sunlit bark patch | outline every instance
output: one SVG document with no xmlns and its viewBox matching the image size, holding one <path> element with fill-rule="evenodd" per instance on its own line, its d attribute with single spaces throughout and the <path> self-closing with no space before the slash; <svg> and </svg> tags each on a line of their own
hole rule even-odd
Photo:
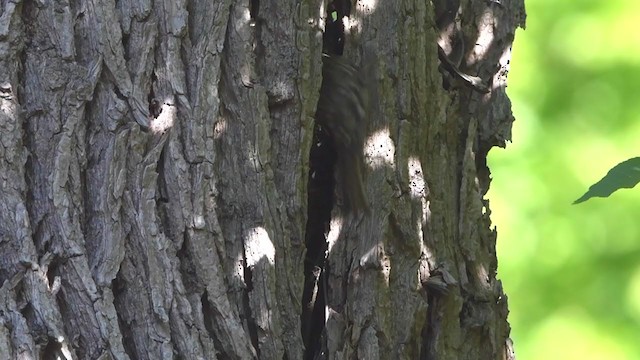
<svg viewBox="0 0 640 360">
<path fill-rule="evenodd" d="M 372 169 L 377 169 L 385 165 L 395 168 L 394 158 L 395 154 L 395 146 L 389 132 L 388 128 L 386 128 L 373 133 L 367 140 L 365 146 L 365 151 L 367 162 Z"/>
<path fill-rule="evenodd" d="M 246 255 L 247 266 L 251 267 L 257 264 L 262 258 L 266 258 L 272 266 L 275 264 L 275 248 L 271 239 L 265 228 L 259 226 L 250 230 L 246 235 L 246 240 L 244 241 L 246 249 L 245 251 Z"/>
<path fill-rule="evenodd" d="M 158 116 L 150 121 L 150 128 L 153 133 L 157 134 L 162 133 L 166 131 L 174 125 L 177 109 L 177 108 L 171 104 L 165 102 L 161 106 L 161 110 Z"/>
<path fill-rule="evenodd" d="M 421 164 L 418 158 L 412 157 L 408 158 L 408 166 L 409 184 L 410 194 L 413 199 L 423 198 L 425 194 L 425 185 L 424 176 Z"/>
</svg>

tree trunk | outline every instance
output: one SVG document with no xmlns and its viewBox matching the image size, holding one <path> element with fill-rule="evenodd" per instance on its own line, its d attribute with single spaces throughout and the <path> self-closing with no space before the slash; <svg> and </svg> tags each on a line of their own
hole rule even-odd
<svg viewBox="0 0 640 360">
<path fill-rule="evenodd" d="M 516 27 L 524 25 L 523 0 L 358 1 L 238 1 L 169 0 L 147 1 L 89 0 L 13 0 L 0 3 L 0 359 L 512 359 L 506 298 L 496 277 L 495 233 L 489 220 L 487 151 L 509 139 L 512 117 L 505 90 L 510 48 Z M 331 136 L 313 121 L 322 78 L 323 29 L 325 47 L 356 64 L 377 58 L 368 90 L 373 95 L 366 130 L 366 195 L 371 211 L 363 213 L 345 211 L 339 190 L 345 180 L 335 173 L 336 157 Z"/>
</svg>

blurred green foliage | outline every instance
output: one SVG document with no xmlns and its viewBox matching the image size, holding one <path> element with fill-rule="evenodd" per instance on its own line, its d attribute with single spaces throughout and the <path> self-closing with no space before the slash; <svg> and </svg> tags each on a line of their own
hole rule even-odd
<svg viewBox="0 0 640 360">
<path fill-rule="evenodd" d="M 509 298 L 510 320 L 517 358 L 521 360 L 612 359 L 619 360 L 640 359 L 640 205 L 640 188 L 619 190 L 606 199 L 596 198 L 578 205 L 570 205 L 617 163 L 640 155 L 640 100 L 640 1 L 636 0 L 525 0 L 528 14 L 526 30 L 517 33 L 513 50 L 508 92 L 512 100 L 515 117 L 513 141 L 506 150 L 493 149 L 489 157 L 493 180 L 489 194 L 493 219 L 498 231 L 499 274 Z"/>
</svg>

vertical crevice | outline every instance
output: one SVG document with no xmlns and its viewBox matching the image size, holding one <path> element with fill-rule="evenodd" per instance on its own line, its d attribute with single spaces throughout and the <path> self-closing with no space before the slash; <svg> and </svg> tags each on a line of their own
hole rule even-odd
<svg viewBox="0 0 640 360">
<path fill-rule="evenodd" d="M 325 309 L 324 289 L 323 280 L 327 246 L 326 237 L 334 201 L 334 177 L 333 172 L 336 160 L 336 156 L 331 139 L 327 133 L 316 123 L 314 134 L 314 142 L 310 154 L 310 172 L 308 180 L 308 215 L 305 244 L 307 250 L 304 267 L 305 280 L 303 293 L 302 326 L 302 335 L 305 347 L 305 359 L 313 359 L 321 346 L 320 341 L 321 334 L 324 329 Z"/>
<path fill-rule="evenodd" d="M 328 232 L 332 209 L 335 201 L 334 192 L 335 185 L 334 172 L 337 156 L 332 138 L 324 128 L 316 122 L 314 129 L 314 141 L 311 148 L 309 162 L 310 166 L 308 178 L 308 211 L 305 243 L 307 251 L 304 266 L 304 273 L 305 279 L 303 293 L 301 318 L 302 336 L 305 347 L 304 360 L 311 360 L 317 357 L 323 347 L 321 341 L 325 325 L 325 308 L 326 302 L 325 295 L 325 265 L 327 253 L 327 243 L 326 236 Z M 331 1 L 327 7 L 327 15 L 326 24 L 323 40 L 323 53 L 331 55 L 342 55 L 344 45 L 344 30 L 342 18 L 349 15 L 350 9 L 350 0 Z"/>
<path fill-rule="evenodd" d="M 247 266 L 247 261 L 243 251 L 243 259 L 244 277 L 246 288 L 243 292 L 242 301 L 243 299 L 243 312 L 244 317 L 243 321 L 246 321 L 246 325 L 250 339 L 255 350 L 260 359 L 260 349 L 258 339 L 258 328 L 254 319 L 252 313 L 249 295 L 250 292 L 253 291 L 253 273 L 251 267 Z"/>
<path fill-rule="evenodd" d="M 344 48 L 344 24 L 342 20 L 345 17 L 349 17 L 351 10 L 351 2 L 347 0 L 336 0 L 328 3 L 326 14 L 327 18 L 323 38 L 323 53 L 330 55 L 342 55 Z"/>
<path fill-rule="evenodd" d="M 259 7 L 260 3 L 259 0 L 250 0 L 249 7 L 250 16 L 252 20 L 257 20 L 259 16 Z"/>
<path fill-rule="evenodd" d="M 35 148 L 36 142 L 32 128 L 36 127 L 37 117 L 44 115 L 45 109 L 41 105 L 36 103 L 33 98 L 34 94 L 26 91 L 30 79 L 32 70 L 30 65 L 32 49 L 36 41 L 39 10 L 34 1 L 25 1 L 22 7 L 21 17 L 24 25 L 24 45 L 20 54 L 20 64 L 19 79 L 18 100 L 22 107 L 22 131 L 22 140 L 27 156 L 24 166 L 24 173 L 26 189 L 26 200 L 25 204 L 32 229 L 35 229 L 32 234 L 34 245 L 39 248 L 43 238 L 45 237 L 42 230 L 43 224 L 43 215 L 39 215 L 34 207 L 36 203 L 37 176 L 37 152 Z"/>
</svg>

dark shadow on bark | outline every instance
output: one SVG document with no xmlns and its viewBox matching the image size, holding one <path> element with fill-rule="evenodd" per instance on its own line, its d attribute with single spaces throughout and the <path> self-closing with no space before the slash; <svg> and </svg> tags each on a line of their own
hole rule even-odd
<svg viewBox="0 0 640 360">
<path fill-rule="evenodd" d="M 257 326 L 252 314 L 250 301 L 249 294 L 254 288 L 253 283 L 253 273 L 252 268 L 248 266 L 243 266 L 244 273 L 244 277 L 246 288 L 242 293 L 242 305 L 244 310 L 240 317 L 245 317 L 243 320 L 246 324 L 251 341 L 253 346 L 256 351 L 259 359 L 260 357 L 260 350 L 258 338 L 258 331 Z M 243 260 L 244 264 L 247 264 L 247 260 L 245 255 L 243 252 Z"/>
<path fill-rule="evenodd" d="M 47 344 L 41 351 L 40 357 L 44 360 L 55 360 L 67 358 L 62 351 L 62 345 L 52 337 L 48 337 Z"/>
<path fill-rule="evenodd" d="M 132 359 L 137 358 L 136 354 L 135 345 L 133 342 L 134 337 L 133 328 L 129 326 L 120 314 L 123 314 L 118 310 L 117 315 L 118 325 L 122 335 L 122 344 L 126 354 Z M 119 272 L 118 274 L 111 284 L 114 300 L 114 305 L 116 309 L 124 305 L 118 300 L 126 298 L 125 294 L 131 289 L 123 278 Z"/>
</svg>

